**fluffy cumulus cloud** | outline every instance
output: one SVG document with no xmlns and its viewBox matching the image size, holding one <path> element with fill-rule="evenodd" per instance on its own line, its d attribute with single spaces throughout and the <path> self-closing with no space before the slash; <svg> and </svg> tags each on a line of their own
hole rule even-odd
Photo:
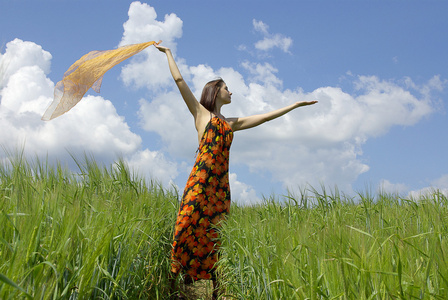
<svg viewBox="0 0 448 300">
<path fill-rule="evenodd" d="M 152 151 L 148 149 L 138 151 L 128 157 L 127 162 L 129 166 L 139 177 L 144 178 L 152 179 L 163 184 L 164 187 L 173 187 L 177 188 L 173 180 L 178 174 L 178 168 L 177 164 L 168 160 L 163 153 L 156 151 Z"/>
<path fill-rule="evenodd" d="M 237 180 L 237 174 L 233 173 L 230 173 L 229 176 L 230 185 L 231 185 L 232 200 L 242 205 L 251 205 L 261 203 L 261 199 L 257 196 L 256 191 L 250 186 L 244 183 Z"/>
<path fill-rule="evenodd" d="M 178 92 L 177 91 L 159 95 L 150 101 L 143 99 L 140 100 L 140 108 L 138 113 L 140 117 L 142 127 L 146 130 L 155 132 L 162 138 L 164 150 L 168 151 L 173 156 L 188 160 L 193 157 L 197 147 L 197 134 L 194 128 L 194 122 Z"/>
<path fill-rule="evenodd" d="M 359 95 L 350 95 L 339 88 L 331 87 L 319 88 L 309 94 L 298 91 L 283 90 L 271 84 L 272 80 L 268 75 L 265 83 L 250 84 L 239 94 L 246 99 L 253 99 L 253 103 L 239 99 L 234 100 L 234 106 L 250 106 L 243 109 L 251 113 L 259 113 L 283 106 L 298 100 L 316 100 L 320 102 L 314 106 L 300 108 L 284 117 L 252 130 L 236 134 L 235 142 L 234 162 L 247 164 L 254 173 L 268 169 L 275 179 L 281 181 L 287 188 L 305 184 L 318 185 L 322 183 L 330 185 L 337 184 L 341 189 L 350 190 L 351 183 L 361 174 L 370 169 L 362 160 L 362 145 L 370 138 L 384 134 L 393 126 L 401 125 L 406 126 L 412 125 L 433 112 L 432 104 L 421 94 L 414 95 L 397 83 L 383 81 L 375 77 L 360 76 L 355 82 Z M 428 87 L 424 85 L 419 90 L 424 90 Z"/>
<path fill-rule="evenodd" d="M 65 160 L 71 155 L 80 158 L 85 154 L 91 155 L 100 161 L 110 163 L 118 156 L 130 157 L 131 163 L 138 162 L 142 165 L 141 160 L 147 159 L 145 163 L 149 170 L 173 170 L 172 165 L 161 155 L 145 150 L 140 150 L 142 142 L 141 137 L 132 132 L 122 116 L 119 116 L 111 102 L 100 97 L 87 96 L 74 108 L 67 114 L 48 122 L 41 121 L 41 116 L 52 100 L 53 96 L 54 83 L 47 77 L 51 63 L 51 55 L 40 46 L 34 43 L 16 39 L 6 44 L 5 53 L 0 56 L 0 66 L 2 66 L 0 114 L 0 126 L 2 133 L 0 137 L 0 145 L 10 152 L 23 147 L 28 155 L 48 156 L 53 160 Z M 171 176 L 157 171 L 155 174 L 168 183 L 176 176 L 175 170 Z M 3 160 L 7 153 L 1 153 Z"/>
<path fill-rule="evenodd" d="M 123 25 L 124 31 L 122 39 L 119 46 L 150 41 L 157 41 L 162 40 L 164 46 L 170 47 L 174 54 L 176 45 L 174 41 L 182 35 L 182 20 L 174 14 L 166 15 L 163 21 L 158 21 L 155 9 L 147 4 L 136 1 L 131 4 L 128 12 L 129 18 Z M 148 49 L 144 50 L 142 54 L 130 59 L 135 63 L 127 64 L 122 70 L 122 78 L 125 84 L 140 87 L 148 87 L 152 90 L 159 89 L 170 82 L 170 75 L 169 71 L 166 67 L 166 58 L 161 55 L 153 55 L 157 50 L 153 46 Z"/>
<path fill-rule="evenodd" d="M 7 44 L 5 53 L 0 55 L 1 62 L 0 67 L 1 75 L 0 88 L 4 87 L 10 77 L 24 67 L 34 67 L 40 70 L 45 74 L 49 74 L 52 57 L 50 53 L 42 49 L 42 47 L 31 42 L 22 41 L 18 39 L 16 39 Z"/>
</svg>

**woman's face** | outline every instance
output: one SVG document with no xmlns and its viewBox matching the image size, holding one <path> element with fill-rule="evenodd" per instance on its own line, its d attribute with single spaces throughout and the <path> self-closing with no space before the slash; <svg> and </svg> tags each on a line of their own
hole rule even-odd
<svg viewBox="0 0 448 300">
<path fill-rule="evenodd" d="M 224 82 L 220 89 L 217 96 L 217 100 L 218 100 L 222 101 L 223 104 L 227 104 L 231 103 L 231 96 L 232 94 L 228 89 L 227 85 Z"/>
</svg>

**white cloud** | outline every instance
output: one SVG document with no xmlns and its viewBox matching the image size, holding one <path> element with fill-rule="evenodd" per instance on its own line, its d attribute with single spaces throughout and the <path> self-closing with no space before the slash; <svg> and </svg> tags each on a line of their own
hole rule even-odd
<svg viewBox="0 0 448 300">
<path fill-rule="evenodd" d="M 433 198 L 435 194 L 439 193 L 445 196 L 446 197 L 448 197 L 448 189 L 440 189 L 432 187 L 426 187 L 419 190 L 411 191 L 408 193 L 407 197 L 414 200 L 418 200 L 424 198 Z"/>
<path fill-rule="evenodd" d="M 137 1 L 130 4 L 128 12 L 129 19 L 123 25 L 124 31 L 120 46 L 129 44 L 140 43 L 153 40 L 163 40 L 164 43 L 173 43 L 176 38 L 180 38 L 182 35 L 182 20 L 173 13 L 169 15 L 165 15 L 164 22 L 157 21 L 157 14 L 154 8 L 145 3 Z"/>
<path fill-rule="evenodd" d="M 261 64 L 253 63 L 246 61 L 242 63 L 242 67 L 247 70 L 252 77 L 250 79 L 254 82 L 259 82 L 276 86 L 281 86 L 283 82 L 275 74 L 279 71 L 268 63 Z"/>
<path fill-rule="evenodd" d="M 384 134 L 392 125 L 402 125 L 407 126 L 412 125 L 433 112 L 433 108 L 430 102 L 426 98 L 420 99 L 417 98 L 407 90 L 400 86 L 392 82 L 381 81 L 380 79 L 374 76 L 360 76 L 356 84 L 358 89 L 365 92 L 356 98 L 363 109 L 369 108 L 365 112 L 360 131 L 364 132 L 369 135 L 374 136 Z M 429 81 L 423 88 L 432 89 Z"/>
<path fill-rule="evenodd" d="M 2 89 L 7 84 L 10 77 L 24 67 L 28 67 L 33 66 L 41 70 L 45 74 L 49 74 L 52 57 L 50 53 L 42 49 L 42 47 L 31 42 L 23 41 L 19 39 L 15 39 L 6 45 L 5 53 L 0 55 L 0 62 L 1 60 L 0 69 L 1 74 L 0 89 Z"/>
<path fill-rule="evenodd" d="M 148 149 L 144 149 L 146 150 L 136 152 L 130 156 L 127 160 L 127 162 L 130 168 L 139 175 L 140 178 L 152 179 L 162 184 L 162 186 L 167 187 L 175 186 L 173 181 L 175 177 L 177 177 L 178 173 L 177 168 L 178 170 L 177 164 L 166 159 L 162 152 L 152 151 Z"/>
<path fill-rule="evenodd" d="M 2 100 L 1 103 L 3 112 L 9 112 L 9 114 L 17 114 L 21 115 L 27 113 L 41 113 L 41 107 L 47 104 L 48 98 L 53 91 L 54 85 L 46 76 L 43 70 L 39 66 L 36 65 L 32 66 L 25 66 L 20 68 L 6 79 L 7 83 L 1 91 Z"/>
<path fill-rule="evenodd" d="M 255 43 L 255 48 L 259 50 L 266 51 L 270 50 L 273 48 L 279 48 L 284 52 L 289 53 L 289 49 L 292 45 L 293 42 L 291 38 L 283 36 L 283 35 L 278 33 L 274 34 L 270 34 L 268 31 L 269 28 L 267 24 L 263 23 L 262 21 L 258 21 L 254 19 L 253 22 L 253 26 L 255 30 L 263 35 L 263 39 Z"/>
<path fill-rule="evenodd" d="M 261 199 L 256 195 L 256 191 L 253 188 L 246 184 L 237 180 L 237 175 L 234 173 L 230 173 L 229 178 L 231 190 L 231 194 L 232 200 L 239 205 L 250 205 L 254 204 L 261 203 Z"/>
<path fill-rule="evenodd" d="M 269 26 L 261 21 L 256 21 L 258 20 L 253 19 L 253 26 L 256 31 L 266 35 L 270 34 L 268 32 Z"/>
<path fill-rule="evenodd" d="M 433 181 L 432 184 L 437 188 L 444 189 L 448 189 L 448 174 L 444 174 L 439 178 Z"/>
<path fill-rule="evenodd" d="M 131 4 L 128 12 L 129 18 L 123 25 L 124 31 L 122 39 L 119 46 L 150 41 L 157 41 L 162 40 L 164 46 L 170 47 L 173 53 L 176 53 L 176 44 L 174 40 L 182 36 L 182 20 L 174 14 L 166 15 L 163 22 L 156 20 L 157 16 L 155 9 L 147 4 L 136 1 Z M 130 60 L 132 62 L 125 65 L 122 69 L 121 76 L 125 84 L 129 86 L 133 85 L 138 88 L 147 87 L 152 90 L 157 90 L 173 82 L 167 66 L 166 57 L 153 47 L 149 47 L 140 54 Z"/>
<path fill-rule="evenodd" d="M 413 190 L 408 193 L 408 197 L 415 199 L 423 198 L 424 197 L 431 197 L 435 194 L 433 193 L 439 192 L 447 197 L 448 197 L 448 174 L 445 174 L 440 177 L 434 180 L 430 183 L 430 186 L 417 190 Z"/>
<path fill-rule="evenodd" d="M 188 111 L 178 91 L 159 95 L 150 102 L 141 98 L 140 103 L 139 115 L 142 128 L 148 131 L 156 132 L 161 138 L 164 144 L 163 148 L 172 155 L 184 159 L 193 159 L 198 143 L 197 134 L 195 130 L 193 118 Z"/>
<path fill-rule="evenodd" d="M 409 191 L 409 187 L 405 184 L 401 183 L 393 183 L 385 179 L 382 179 L 379 185 L 379 188 L 380 192 L 388 194 L 401 195 L 402 195 Z"/>
<path fill-rule="evenodd" d="M 25 42 L 17 39 L 7 44 L 5 53 L 0 58 L 0 65 L 7 65 L 6 75 L 0 93 L 1 97 L 0 110 L 0 127 L 2 132 L 0 136 L 0 145 L 5 148 L 11 150 L 23 147 L 28 155 L 49 156 L 52 161 L 69 159 L 69 152 L 77 157 L 81 157 L 85 154 L 92 155 L 101 162 L 110 162 L 118 156 L 131 157 L 131 162 L 136 161 L 139 154 L 141 158 L 150 157 L 148 164 L 153 166 L 160 165 L 166 170 L 174 170 L 162 156 L 148 150 L 139 151 L 142 142 L 141 137 L 132 132 L 123 117 L 119 116 L 111 102 L 100 97 L 87 96 L 67 114 L 48 122 L 41 121 L 42 114 L 52 100 L 54 84 L 46 75 L 50 67 L 51 55 L 39 46 L 31 42 Z M 168 177 L 159 172 L 160 178 L 164 180 Z"/>
<path fill-rule="evenodd" d="M 429 186 L 427 186 L 417 190 L 411 190 L 409 186 L 405 184 L 401 183 L 393 183 L 389 181 L 384 179 L 380 182 L 379 186 L 379 190 L 386 193 L 390 193 L 400 195 L 404 195 L 408 198 L 416 200 L 429 197 L 429 199 L 433 197 L 435 193 L 440 193 L 448 197 L 448 174 L 445 174 L 440 177 L 430 182 Z"/>
</svg>

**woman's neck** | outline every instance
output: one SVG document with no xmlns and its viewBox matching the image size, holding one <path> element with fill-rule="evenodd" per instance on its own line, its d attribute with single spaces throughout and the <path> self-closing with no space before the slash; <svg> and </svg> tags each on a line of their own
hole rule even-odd
<svg viewBox="0 0 448 300">
<path fill-rule="evenodd" d="M 214 111 L 212 113 L 216 116 L 221 119 L 225 119 L 226 118 L 222 115 L 220 109 L 221 111 L 221 107 L 220 106 L 216 106 Z"/>
</svg>

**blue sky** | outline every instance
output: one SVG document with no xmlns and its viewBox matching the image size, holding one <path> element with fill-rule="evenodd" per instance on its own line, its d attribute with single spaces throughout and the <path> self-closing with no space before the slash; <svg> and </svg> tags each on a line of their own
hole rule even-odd
<svg viewBox="0 0 448 300">
<path fill-rule="evenodd" d="M 223 78 L 233 93 L 232 104 L 222 109 L 227 117 L 260 113 L 302 100 L 319 100 L 318 104 L 293 111 L 283 118 L 269 122 L 260 127 L 236 134 L 232 147 L 230 176 L 233 200 L 239 203 L 253 203 L 272 193 L 279 195 L 299 191 L 309 184 L 319 190 L 321 184 L 352 194 L 366 189 L 396 192 L 406 196 L 434 187 L 448 192 L 448 160 L 446 154 L 448 59 L 446 52 L 448 45 L 448 2 L 444 1 L 117 1 L 111 5 L 109 1 L 0 1 L 0 96 L 0 144 L 7 149 L 25 148 L 27 155 L 49 156 L 51 161 L 59 160 L 73 166 L 69 151 L 80 158 L 86 152 L 108 165 L 121 155 L 139 174 L 158 179 L 166 186 L 174 185 L 182 190 L 193 162 L 197 145 L 193 121 L 172 81 L 164 55 L 151 48 L 106 72 L 100 95 L 90 91 L 74 109 L 54 120 L 45 123 L 39 119 L 52 99 L 52 90 L 69 66 L 88 51 L 112 49 L 120 45 L 162 39 L 164 45 L 172 48 L 184 77 L 198 98 L 204 83 L 219 76 Z M 5 159 L 7 154 L 1 151 L 0 158 Z"/>
</svg>

